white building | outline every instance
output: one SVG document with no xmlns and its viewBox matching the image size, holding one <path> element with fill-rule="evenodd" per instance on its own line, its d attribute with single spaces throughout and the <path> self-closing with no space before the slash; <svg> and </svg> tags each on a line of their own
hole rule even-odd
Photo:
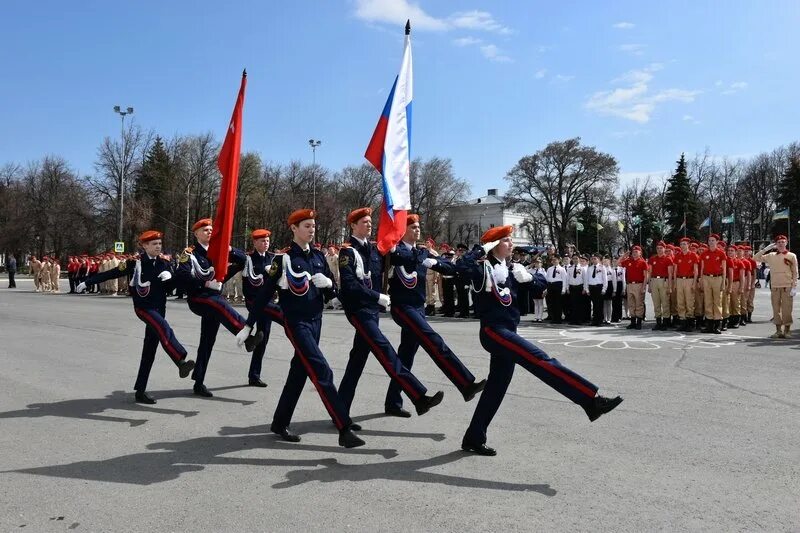
<svg viewBox="0 0 800 533">
<path fill-rule="evenodd" d="M 469 246 L 477 242 L 484 231 L 495 226 L 514 225 L 513 241 L 515 245 L 526 246 L 531 244 L 530 228 L 526 222 L 526 217 L 510 208 L 499 194 L 497 189 L 488 189 L 487 195 L 448 208 L 448 217 L 446 231 L 450 243 L 454 245 L 463 242 Z"/>
</svg>

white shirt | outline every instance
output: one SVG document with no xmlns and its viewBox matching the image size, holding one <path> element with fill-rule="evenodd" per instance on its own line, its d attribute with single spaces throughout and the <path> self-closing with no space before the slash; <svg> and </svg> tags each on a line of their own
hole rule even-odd
<svg viewBox="0 0 800 533">
<path fill-rule="evenodd" d="M 594 264 L 587 267 L 584 279 L 584 289 L 588 291 L 588 287 L 597 285 L 604 286 L 604 291 L 608 281 L 605 268 L 602 264 Z"/>
<path fill-rule="evenodd" d="M 579 265 L 571 265 L 566 268 L 567 278 L 569 286 L 584 286 L 585 282 L 584 278 L 586 271 L 587 267 L 583 267 Z"/>
</svg>

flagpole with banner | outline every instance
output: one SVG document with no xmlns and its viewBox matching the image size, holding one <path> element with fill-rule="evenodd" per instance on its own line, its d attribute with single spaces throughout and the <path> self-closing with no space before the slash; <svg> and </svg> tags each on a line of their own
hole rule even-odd
<svg viewBox="0 0 800 533">
<path fill-rule="evenodd" d="M 411 209 L 410 190 L 410 155 L 413 88 L 412 60 L 410 36 L 410 21 L 406 22 L 404 48 L 399 74 L 396 78 L 364 156 L 382 175 L 383 196 L 377 234 L 377 246 L 380 252 L 385 255 L 401 240 L 406 228 L 407 212 Z"/>
<path fill-rule="evenodd" d="M 241 149 L 243 108 L 247 78 L 246 69 L 242 74 L 241 84 L 233 112 L 218 159 L 218 167 L 222 176 L 216 214 L 213 223 L 213 230 L 208 250 L 208 256 L 214 267 L 216 281 L 223 282 L 227 274 L 229 251 L 232 235 L 235 210 L 237 197 Z"/>
</svg>

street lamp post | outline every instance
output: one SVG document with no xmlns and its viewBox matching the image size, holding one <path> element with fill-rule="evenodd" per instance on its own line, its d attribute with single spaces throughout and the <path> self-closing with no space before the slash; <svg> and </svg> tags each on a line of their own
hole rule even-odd
<svg viewBox="0 0 800 533">
<path fill-rule="evenodd" d="M 123 241 L 124 200 L 125 172 L 125 159 L 126 155 L 124 123 L 126 115 L 133 114 L 134 110 L 132 107 L 128 107 L 123 111 L 119 105 L 117 105 L 112 109 L 121 116 L 121 129 L 122 153 L 120 175 L 120 207 L 118 231 L 118 240 Z"/>
<path fill-rule="evenodd" d="M 312 208 L 316 210 L 316 167 L 315 156 L 316 148 L 321 145 L 321 140 L 309 139 L 308 142 L 312 150 Z"/>
</svg>

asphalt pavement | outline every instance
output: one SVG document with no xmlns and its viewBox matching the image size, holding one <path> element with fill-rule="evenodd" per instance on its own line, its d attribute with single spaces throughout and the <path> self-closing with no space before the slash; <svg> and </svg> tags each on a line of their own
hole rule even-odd
<svg viewBox="0 0 800 533">
<path fill-rule="evenodd" d="M 351 410 L 367 446 L 347 451 L 337 445 L 337 435 L 311 383 L 306 384 L 291 427 L 304 438 L 300 444 L 281 443 L 267 430 L 289 366 L 291 348 L 280 328 L 273 328 L 262 375 L 269 388 L 247 387 L 249 355 L 236 348 L 234 337 L 221 328 L 205 382 L 216 396 L 206 400 L 192 395 L 190 379 L 179 380 L 175 367 L 160 348 L 148 386 L 157 406 L 135 405 L 132 395 L 144 328 L 126 297 L 34 293 L 30 280 L 20 278 L 14 291 L 0 280 L 0 531 L 686 531 L 800 531 L 800 341 L 766 339 L 772 331 L 768 291 L 757 292 L 755 324 L 719 335 L 662 332 L 625 330 L 623 326 L 596 328 L 540 325 L 524 320 L 519 332 L 607 393 L 625 396 L 620 408 L 590 424 L 582 410 L 518 367 L 507 397 L 489 430 L 489 445 L 499 450 L 496 457 L 480 457 L 460 452 L 460 442 L 477 400 L 467 404 L 424 352 L 418 353 L 414 371 L 430 390 L 444 390 L 444 402 L 423 417 L 400 419 L 383 416 L 383 400 L 389 380 L 373 357 L 368 363 Z M 436 318 L 430 322 L 477 377 L 486 377 L 489 358 L 479 344 L 477 321 Z M 321 345 L 339 381 L 345 367 L 354 331 L 340 311 L 325 313 Z M 193 359 L 199 336 L 199 320 L 182 301 L 168 301 L 167 318 Z M 386 314 L 381 327 L 396 347 L 400 330 Z"/>
</svg>

